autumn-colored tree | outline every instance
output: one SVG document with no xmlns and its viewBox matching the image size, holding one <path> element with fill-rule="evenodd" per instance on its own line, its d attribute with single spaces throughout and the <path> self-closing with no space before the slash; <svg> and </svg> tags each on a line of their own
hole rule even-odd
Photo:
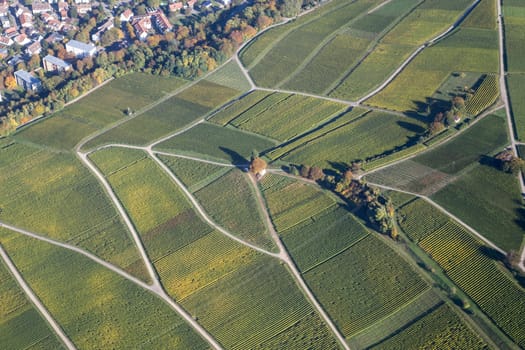
<svg viewBox="0 0 525 350">
<path fill-rule="evenodd" d="M 301 177 L 307 178 L 310 172 L 310 167 L 306 165 L 302 165 L 300 169 L 300 176 L 303 176 Z"/>
<path fill-rule="evenodd" d="M 254 174 L 259 174 L 264 170 L 266 169 L 267 165 L 267 163 L 262 159 L 258 157 L 257 157 L 253 159 L 250 164 L 250 172 L 252 172 Z"/>
<path fill-rule="evenodd" d="M 316 181 L 320 180 L 324 178 L 324 174 L 321 168 L 316 166 L 315 166 L 311 168 L 310 169 L 308 176 L 309 179 Z"/>
<path fill-rule="evenodd" d="M 16 80 L 14 76 L 10 75 L 11 76 L 7 76 L 4 81 L 4 86 L 5 84 L 6 88 L 11 90 L 16 88 L 17 84 Z"/>
<path fill-rule="evenodd" d="M 261 14 L 257 19 L 257 27 L 261 30 L 269 26 L 273 23 L 272 19 L 264 14 Z"/>
</svg>

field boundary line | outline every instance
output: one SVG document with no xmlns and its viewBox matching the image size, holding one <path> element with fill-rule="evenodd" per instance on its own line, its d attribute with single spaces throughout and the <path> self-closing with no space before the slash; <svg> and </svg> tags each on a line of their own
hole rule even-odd
<svg viewBox="0 0 525 350">
<path fill-rule="evenodd" d="M 276 231 L 259 188 L 253 176 L 247 175 L 248 176 L 256 194 L 257 204 L 260 208 L 262 210 L 265 222 L 270 234 L 280 251 L 279 255 L 281 259 L 287 266 L 299 287 L 311 304 L 316 310 L 342 347 L 346 350 L 350 350 L 350 348 L 346 342 L 344 337 L 321 305 L 304 280 L 302 276 Z"/>
<path fill-rule="evenodd" d="M 418 197 L 426 201 L 440 211 L 449 217 L 468 230 L 472 234 L 479 239 L 485 243 L 485 244 L 501 253 L 501 254 L 506 255 L 507 253 L 490 240 L 482 235 L 477 231 L 453 214 L 451 213 L 428 197 L 423 195 L 408 191 L 399 189 L 394 187 L 368 182 L 369 185 L 388 190 L 390 190 L 408 194 Z"/>
<path fill-rule="evenodd" d="M 366 95 L 358 99 L 357 103 L 360 104 L 369 99 L 381 91 L 395 79 L 411 62 L 418 54 L 426 48 L 436 43 L 455 29 L 457 28 L 470 13 L 480 2 L 482 0 L 475 0 L 465 11 L 463 11 L 460 15 L 456 21 L 447 29 L 443 32 L 432 38 L 428 40 L 420 46 L 387 78 L 381 85 Z"/>
<path fill-rule="evenodd" d="M 161 160 L 156 156 L 154 151 L 148 149 L 147 152 L 150 156 L 157 164 L 170 178 L 182 191 L 183 193 L 190 202 L 196 211 L 203 220 L 209 225 L 231 239 L 239 243 L 259 252 L 270 256 L 279 259 L 281 259 L 280 255 L 275 253 L 270 252 L 262 248 L 250 243 L 245 241 L 229 232 L 225 229 L 220 226 L 216 223 L 209 217 L 204 209 L 189 190 Z"/>
<path fill-rule="evenodd" d="M 46 321 L 58 337 L 68 350 L 76 350 L 75 346 L 59 325 L 53 318 L 47 309 L 42 303 L 31 288 L 25 281 L 21 274 L 1 244 L 0 245 L 0 255 L 6 266 L 20 287 L 26 295 L 26 296 Z"/>
</svg>

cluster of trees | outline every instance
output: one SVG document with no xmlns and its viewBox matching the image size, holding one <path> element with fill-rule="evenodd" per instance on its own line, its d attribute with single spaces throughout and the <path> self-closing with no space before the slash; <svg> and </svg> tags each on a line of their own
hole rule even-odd
<svg viewBox="0 0 525 350">
<path fill-rule="evenodd" d="M 511 150 L 506 150 L 497 154 L 494 158 L 496 167 L 503 171 L 511 174 L 516 175 L 521 171 L 525 171 L 525 161 L 519 157 L 515 156 Z"/>
<path fill-rule="evenodd" d="M 74 63 L 74 71 L 57 74 L 46 73 L 41 70 L 36 73 L 43 83 L 43 89 L 37 93 L 15 91 L 9 94 L 8 99 L 0 112 L 0 133 L 10 133 L 17 126 L 39 115 L 60 109 L 64 104 L 110 77 L 116 77 L 131 72 L 138 71 L 166 76 L 174 75 L 192 79 L 214 69 L 233 54 L 243 42 L 251 38 L 261 30 L 280 20 L 282 16 L 296 16 L 302 8 L 316 5 L 317 1 L 287 0 L 256 0 L 248 5 L 234 2 L 233 6 L 223 11 L 188 16 L 178 20 L 173 31 L 149 36 L 144 42 L 137 39 L 131 25 L 127 23 L 121 24 L 116 16 L 115 28 L 105 32 L 100 41 L 107 48 L 95 58 L 75 59 L 67 53 L 62 43 L 49 43 L 41 41 L 42 51 L 40 55 L 35 55 L 27 62 L 21 62 L 15 67 L 10 67 L 0 72 L 0 88 L 12 90 L 17 86 L 12 73 L 17 69 L 33 70 L 39 67 L 43 56 L 49 54 Z M 79 30 L 67 33 L 67 38 L 83 41 L 89 41 L 90 34 L 106 19 L 102 6 L 94 9 L 93 15 L 79 18 Z M 147 7 L 158 7 L 160 3 L 153 0 L 129 3 L 137 14 L 145 13 Z M 126 45 L 117 45 L 124 38 L 128 39 Z"/>
<path fill-rule="evenodd" d="M 429 126 L 429 134 L 434 135 L 439 133 L 447 127 L 453 126 L 466 115 L 465 108 L 465 99 L 461 96 L 456 96 L 451 99 L 450 104 L 450 108 L 443 112 L 439 112 L 435 115 L 433 120 Z"/>
<path fill-rule="evenodd" d="M 352 169 L 348 169 L 342 172 L 335 172 L 331 175 L 325 175 L 325 173 L 320 167 L 312 167 L 304 165 L 290 165 L 288 168 L 290 173 L 304 177 L 315 181 L 324 187 L 330 189 L 353 205 L 358 206 L 363 208 L 364 217 L 370 225 L 380 232 L 388 235 L 394 239 L 398 239 L 398 231 L 396 223 L 396 215 L 395 208 L 390 198 L 385 195 L 377 188 L 371 187 L 364 181 L 354 179 Z M 358 165 L 353 165 L 353 169 L 357 170 Z"/>
</svg>

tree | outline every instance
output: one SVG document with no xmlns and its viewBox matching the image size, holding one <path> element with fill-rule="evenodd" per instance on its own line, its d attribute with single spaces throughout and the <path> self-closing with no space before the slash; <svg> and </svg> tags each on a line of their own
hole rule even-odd
<svg viewBox="0 0 525 350">
<path fill-rule="evenodd" d="M 302 0 L 282 0 L 280 3 L 280 10 L 283 16 L 288 17 L 294 17 L 298 15 L 300 11 L 302 4 Z"/>
<path fill-rule="evenodd" d="M 253 159 L 250 164 L 250 172 L 252 172 L 254 174 L 259 174 L 265 170 L 267 166 L 267 163 L 262 159 L 258 157 L 257 157 Z"/>
<path fill-rule="evenodd" d="M 518 252 L 516 250 L 510 249 L 512 250 L 509 250 L 505 258 L 505 264 L 510 268 L 514 268 L 518 266 L 520 260 L 520 256 Z"/>
<path fill-rule="evenodd" d="M 306 165 L 301 165 L 300 172 L 300 176 L 306 178 L 309 176 L 310 171 L 310 167 Z"/>
<path fill-rule="evenodd" d="M 321 180 L 324 178 L 324 174 L 321 168 L 315 166 L 311 168 L 308 175 L 308 178 L 313 180 L 316 181 Z"/>
<path fill-rule="evenodd" d="M 11 75 L 5 78 L 4 83 L 7 89 L 11 90 L 16 88 L 17 87 L 17 83 L 15 77 Z"/>
</svg>

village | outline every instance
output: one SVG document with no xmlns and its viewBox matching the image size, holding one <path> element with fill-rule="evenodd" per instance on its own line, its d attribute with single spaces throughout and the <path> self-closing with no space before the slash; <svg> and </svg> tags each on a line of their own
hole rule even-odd
<svg viewBox="0 0 525 350">
<path fill-rule="evenodd" d="M 76 0 L 64 1 L 60 0 L 36 1 L 0 0 L 0 70 L 11 68 L 18 87 L 30 92 L 38 91 L 41 87 L 41 81 L 33 72 L 42 69 L 47 72 L 62 72 L 71 70 L 76 60 L 94 56 L 106 50 L 106 47 L 117 44 L 124 48 L 134 40 L 146 41 L 148 36 L 166 33 L 173 30 L 173 23 L 187 16 L 215 11 L 231 5 L 231 0 L 218 0 L 218 2 L 192 0 L 163 2 L 149 1 L 143 4 L 127 0 L 111 4 L 89 0 Z M 63 57 L 42 54 L 43 46 L 47 47 L 57 43 L 64 44 L 66 53 Z M 83 28 L 87 27 L 86 23 L 95 23 L 84 40 L 73 40 Z M 113 40 L 105 40 L 104 36 L 114 38 Z M 26 69 L 29 65 L 33 69 Z"/>
</svg>

